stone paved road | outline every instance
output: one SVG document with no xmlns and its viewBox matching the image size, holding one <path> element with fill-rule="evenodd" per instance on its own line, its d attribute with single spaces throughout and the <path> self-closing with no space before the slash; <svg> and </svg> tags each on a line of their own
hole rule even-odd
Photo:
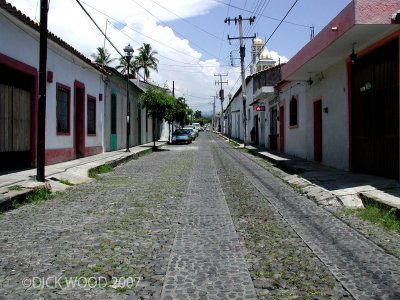
<svg viewBox="0 0 400 300">
<path fill-rule="evenodd" d="M 359 299 L 399 299 L 399 259 L 386 253 L 370 241 L 329 213 L 297 193 L 258 164 L 247 154 L 231 148 L 224 142 L 211 134 L 203 134 L 191 145 L 167 146 L 166 150 L 133 160 L 92 182 L 71 188 L 66 193 L 51 200 L 34 205 L 30 204 L 0 215 L 0 299 L 247 299 Z M 80 278 L 80 285 L 71 284 L 70 278 Z"/>
<path fill-rule="evenodd" d="M 164 151 L 149 155 L 119 166 L 113 171 L 88 184 L 73 187 L 63 195 L 37 205 L 29 204 L 0 216 L 0 299 L 160 299 L 162 288 L 174 239 L 183 197 L 187 184 L 187 179 L 194 155 L 194 150 L 188 151 Z M 84 281 L 91 279 L 90 285 Z M 76 278 L 80 280 L 78 285 Z"/>
<path fill-rule="evenodd" d="M 163 299 L 256 299 L 256 295 L 229 211 L 221 187 L 213 158 L 204 138 L 199 140 L 200 150 L 196 155 L 189 178 L 189 185 L 184 198 L 179 225 L 171 255 L 169 266 L 163 291 Z"/>
<path fill-rule="evenodd" d="M 279 180 L 253 160 L 250 155 L 241 153 L 231 148 L 219 139 L 217 142 L 219 149 L 229 156 L 240 171 L 260 194 L 267 199 L 269 204 L 280 214 L 285 221 L 318 257 L 342 285 L 357 299 L 400 299 L 400 260 L 396 257 L 387 253 L 381 248 L 361 234 L 312 201 L 298 194 Z"/>
</svg>

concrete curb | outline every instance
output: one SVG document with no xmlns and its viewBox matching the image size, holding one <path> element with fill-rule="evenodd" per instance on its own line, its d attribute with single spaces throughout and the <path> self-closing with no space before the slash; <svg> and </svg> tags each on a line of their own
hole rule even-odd
<svg viewBox="0 0 400 300">
<path fill-rule="evenodd" d="M 299 176 L 301 170 L 293 167 L 288 163 L 289 159 L 277 156 L 272 154 L 266 155 L 260 152 L 255 148 L 250 146 L 248 149 L 251 154 L 264 159 L 270 162 L 277 168 L 281 170 L 284 174 L 283 177 L 277 174 L 275 175 L 285 182 L 293 188 L 298 190 L 308 198 L 314 201 L 319 205 L 323 206 L 330 211 L 334 211 L 345 206 L 347 207 L 358 208 L 362 207 L 362 200 L 345 203 L 340 198 L 324 188 L 314 184 L 308 180 Z"/>
</svg>

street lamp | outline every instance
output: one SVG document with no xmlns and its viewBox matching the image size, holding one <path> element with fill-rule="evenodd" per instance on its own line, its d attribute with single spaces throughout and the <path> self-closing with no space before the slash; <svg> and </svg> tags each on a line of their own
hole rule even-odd
<svg viewBox="0 0 400 300">
<path fill-rule="evenodd" d="M 125 55 L 125 59 L 127 63 L 127 109 L 126 122 L 127 126 L 126 127 L 126 152 L 130 152 L 129 147 L 129 141 L 130 117 L 129 88 L 129 73 L 130 61 L 132 57 L 132 55 L 134 51 L 132 47 L 131 47 L 129 43 L 124 49 Z"/>
</svg>

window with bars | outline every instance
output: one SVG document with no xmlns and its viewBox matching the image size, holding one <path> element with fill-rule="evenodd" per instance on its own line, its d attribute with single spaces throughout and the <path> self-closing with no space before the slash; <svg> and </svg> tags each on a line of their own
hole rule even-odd
<svg viewBox="0 0 400 300">
<path fill-rule="evenodd" d="M 56 99 L 57 97 L 56 111 L 57 133 L 60 134 L 69 134 L 70 132 L 70 88 L 66 86 L 59 84 L 57 84 L 57 88 Z"/>
<path fill-rule="evenodd" d="M 87 131 L 88 135 L 95 135 L 96 133 L 96 98 L 91 96 L 88 96 L 87 99 Z"/>
</svg>

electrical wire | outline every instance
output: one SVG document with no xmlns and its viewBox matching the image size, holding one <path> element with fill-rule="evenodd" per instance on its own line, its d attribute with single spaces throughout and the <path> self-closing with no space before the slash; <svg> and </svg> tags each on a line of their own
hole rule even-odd
<svg viewBox="0 0 400 300">
<path fill-rule="evenodd" d="M 270 40 L 276 32 L 280 26 L 284 21 L 289 14 L 295 6 L 299 0 L 295 0 L 295 1 L 291 7 L 289 9 L 285 15 L 280 21 L 279 23 L 269 37 L 264 44 L 263 47 L 267 46 L 266 45 Z M 242 77 L 239 77 L 232 88 L 230 92 L 232 92 L 233 88 L 235 87 L 237 83 L 241 78 Z M 251 64 L 251 63 L 246 66 L 245 70 L 247 70 Z M 258 51 L 257 56 L 261 53 L 262 49 L 262 47 L 260 51 Z M 215 0 L 213 1 L 217 1 L 219 0 Z"/>
<path fill-rule="evenodd" d="M 225 40 L 220 38 L 214 34 L 207 31 L 195 24 L 180 16 L 153 0 L 151 0 L 153 3 L 165 10 L 176 16 L 182 20 L 183 21 L 195 27 L 205 33 L 223 42 L 227 42 Z"/>
<path fill-rule="evenodd" d="M 136 0 L 130 0 L 134 2 L 140 7 L 156 19 L 162 24 L 169 27 L 174 32 L 178 35 L 187 40 L 189 41 L 191 40 L 176 30 L 169 26 L 164 22 L 148 10 L 137 2 Z M 198 48 L 209 54 L 212 58 L 214 56 L 215 58 L 215 55 L 211 53 L 207 50 L 203 48 L 199 45 L 191 41 L 190 43 L 194 45 Z"/>
<path fill-rule="evenodd" d="M 135 32 L 153 41 L 166 47 L 167 48 L 171 49 L 176 52 L 192 58 L 198 59 L 195 57 L 187 53 L 180 51 L 175 48 L 171 47 L 171 46 L 161 42 L 131 27 L 126 24 L 126 26 L 125 27 L 130 29 Z M 94 7 L 89 4 L 84 2 L 85 1 L 80 1 L 83 3 L 94 10 L 112 20 L 117 22 L 122 23 L 103 12 Z M 78 1 L 80 0 L 75 0 Z"/>
<path fill-rule="evenodd" d="M 248 10 L 229 4 L 221 0 L 212 0 L 214 1 L 222 4 L 228 6 L 232 7 L 236 9 L 245 11 L 251 13 L 253 12 Z M 285 23 L 302 27 L 308 28 L 311 26 L 307 25 L 301 24 L 288 21 L 284 21 L 284 23 Z M 260 17 L 262 17 L 277 21 L 281 21 L 280 19 L 268 16 L 261 14 L 260 13 Z"/>
</svg>

